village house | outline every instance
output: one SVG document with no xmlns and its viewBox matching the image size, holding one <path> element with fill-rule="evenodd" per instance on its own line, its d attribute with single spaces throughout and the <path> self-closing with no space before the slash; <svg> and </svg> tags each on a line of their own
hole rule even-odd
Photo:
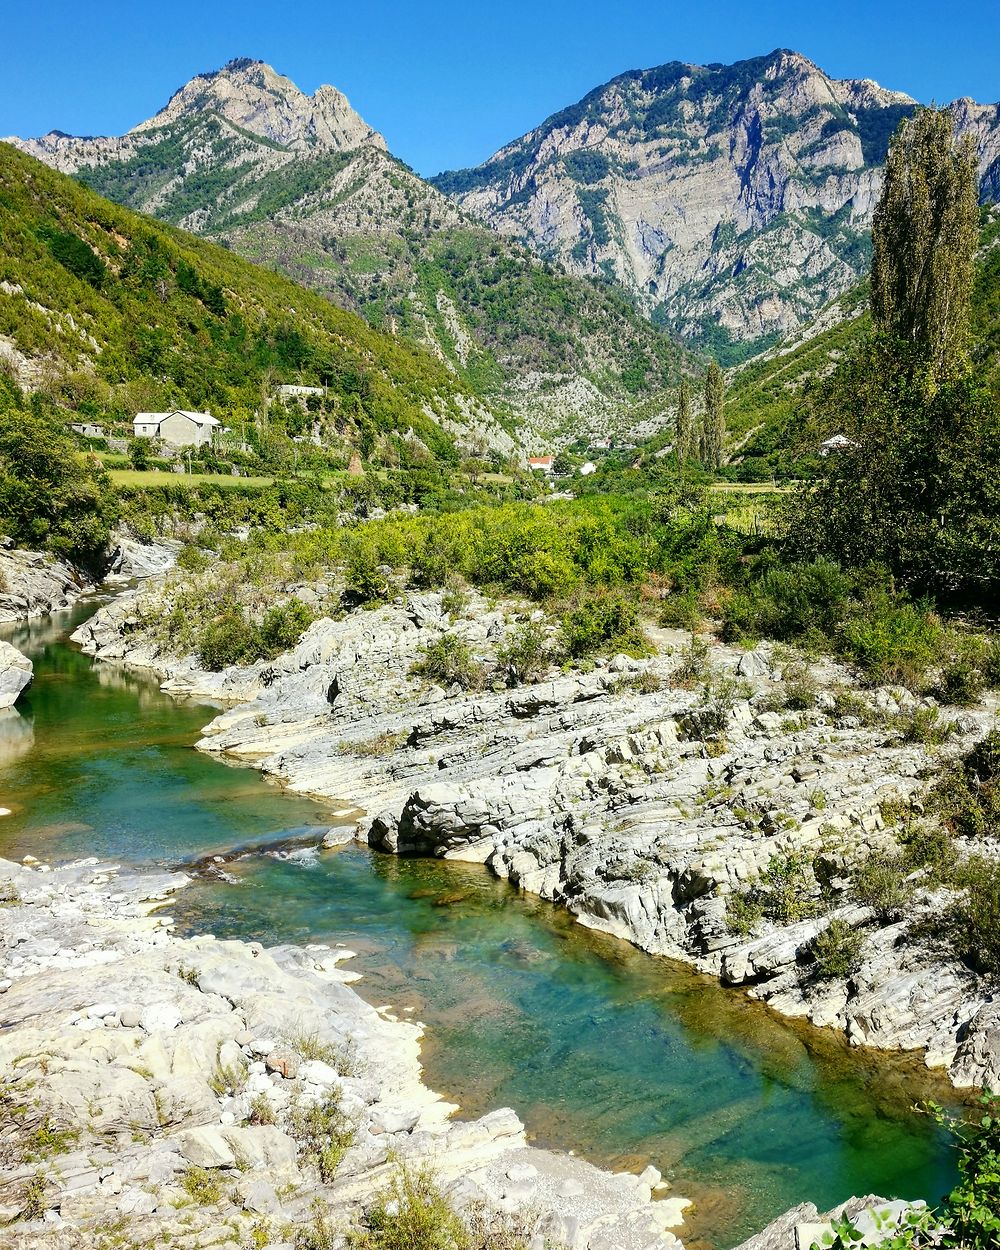
<svg viewBox="0 0 1000 1250">
<path fill-rule="evenodd" d="M 553 472 L 553 468 L 555 459 L 555 455 L 546 455 L 548 456 L 530 457 L 528 462 L 530 470 L 539 471 L 548 474 Z"/>
<path fill-rule="evenodd" d="M 184 410 L 173 410 L 162 413 L 138 413 L 133 422 L 134 437 L 158 439 L 172 447 L 198 446 L 212 443 L 214 434 L 221 422 L 209 414 Z"/>
<path fill-rule="evenodd" d="M 820 455 L 825 457 L 831 454 L 845 451 L 851 448 L 858 447 L 857 443 L 844 435 L 838 433 L 821 443 L 819 449 Z"/>
<path fill-rule="evenodd" d="M 325 395 L 325 387 L 290 384 L 283 384 L 276 387 L 275 392 L 276 397 L 283 399 Z"/>
<path fill-rule="evenodd" d="M 96 439 L 105 439 L 105 432 L 102 426 L 91 423 L 73 423 L 70 428 L 82 437 Z"/>
</svg>

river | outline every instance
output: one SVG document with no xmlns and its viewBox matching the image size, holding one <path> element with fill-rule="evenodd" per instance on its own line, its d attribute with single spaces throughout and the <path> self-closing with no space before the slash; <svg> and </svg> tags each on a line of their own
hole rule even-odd
<svg viewBox="0 0 1000 1250">
<path fill-rule="evenodd" d="M 855 1051 L 830 1033 L 778 1019 L 769 1010 L 670 961 L 646 955 L 621 941 L 586 931 L 557 909 L 497 881 L 482 866 L 382 857 L 356 845 L 325 853 L 276 849 L 289 840 L 332 823 L 324 805 L 284 793 L 251 769 L 231 767 L 190 747 L 215 709 L 162 695 L 153 679 L 84 657 L 67 636 L 94 604 L 4 633 L 35 660 L 36 681 L 15 714 L 0 718 L 0 803 L 13 811 L 0 821 L 0 855 L 59 861 L 89 855 L 174 866 L 239 846 L 259 847 L 227 865 L 229 880 L 201 878 L 178 895 L 171 909 L 179 930 L 276 942 L 339 941 L 355 951 L 360 993 L 428 1026 L 423 1053 L 428 1083 L 473 1114 L 511 1104 L 538 1144 L 575 1150 L 601 1164 L 640 1167 L 651 1161 L 695 1204 L 682 1235 L 689 1250 L 726 1250 L 790 1206 L 807 1199 L 825 1208 L 855 1192 L 936 1199 L 953 1180 L 953 1161 L 943 1134 L 912 1105 L 925 1098 L 947 1099 L 947 1089 L 913 1061 Z"/>
</svg>

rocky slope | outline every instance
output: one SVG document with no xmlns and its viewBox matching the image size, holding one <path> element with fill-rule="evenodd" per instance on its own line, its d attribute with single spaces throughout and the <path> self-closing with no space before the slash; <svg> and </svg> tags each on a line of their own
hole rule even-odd
<svg viewBox="0 0 1000 1250">
<path fill-rule="evenodd" d="M 466 209 L 580 274 L 604 274 L 620 283 L 651 317 L 730 362 L 777 341 L 856 281 L 869 265 L 868 233 L 889 137 L 914 101 L 869 80 L 835 80 L 798 53 L 782 50 L 729 66 L 673 63 L 620 75 L 509 144 L 478 168 L 444 173 L 433 181 Z M 973 135 L 979 152 L 984 196 L 995 199 L 1000 191 L 1000 109 L 960 99 L 953 107 L 958 130 Z"/>
<path fill-rule="evenodd" d="M 483 396 L 502 403 L 539 435 L 553 435 L 571 424 L 574 431 L 628 429 L 629 406 L 673 381 L 684 355 L 613 290 L 568 275 L 484 226 L 398 161 L 334 88 L 323 86 L 311 97 L 263 63 L 243 59 L 186 83 L 157 115 L 120 137 L 78 138 L 58 133 L 12 143 L 110 198 L 226 244 L 244 256 L 277 269 L 429 350 Z"/>
<path fill-rule="evenodd" d="M 410 595 L 385 608 L 315 622 L 292 653 L 250 668 L 205 674 L 193 660 L 163 655 L 142 628 L 166 609 L 172 592 L 151 585 L 104 608 L 75 635 L 95 655 L 152 667 L 165 677 L 164 690 L 205 695 L 238 705 L 209 724 L 199 747 L 253 763 L 299 792 L 334 798 L 363 811 L 358 836 L 389 852 L 443 855 L 481 862 L 524 889 L 566 905 L 583 923 L 619 936 L 651 952 L 682 958 L 790 1014 L 842 1030 L 853 1044 L 923 1051 L 930 1066 L 947 1068 L 956 1085 L 992 1084 L 998 1075 L 998 1013 L 989 987 L 959 962 L 911 937 L 908 921 L 940 907 L 940 898 L 918 895 L 908 920 L 887 923 L 852 898 L 850 872 L 874 851 L 894 848 L 899 809 L 922 798 L 925 772 L 941 764 L 937 749 L 909 742 L 890 723 L 867 724 L 843 708 L 851 674 L 825 661 L 803 677 L 791 657 L 764 647 L 745 653 L 717 645 L 703 656 L 678 633 L 658 633 L 662 655 L 646 662 L 620 657 L 585 674 L 553 671 L 534 684 L 474 692 L 428 686 L 409 674 L 426 645 L 446 632 L 458 635 L 489 665 L 510 630 L 512 609 L 475 601 L 453 618 L 437 594 Z M 778 865 L 796 865 L 788 884 L 803 907 L 798 918 L 733 927 L 731 910 L 741 894 Z M 860 963 L 847 978 L 819 978 L 809 951 L 834 919 L 861 934 Z M 952 753 L 985 734 L 997 710 L 992 703 L 972 713 L 956 713 Z M 887 688 L 869 696 L 869 708 L 888 717 L 916 706 L 908 691 Z M 795 711 L 790 686 L 806 678 L 818 683 L 805 710 Z"/>
<path fill-rule="evenodd" d="M 129 1250 L 168 1244 L 193 1250 L 334 1245 L 400 1170 L 431 1166 L 452 1202 L 483 1229 L 522 1230 L 532 1245 L 566 1245 L 581 1250 L 671 1250 L 685 1201 L 665 1194 L 658 1171 L 612 1176 L 578 1159 L 530 1148 L 514 1111 L 499 1109 L 471 1124 L 450 1118 L 455 1110 L 420 1083 L 420 1028 L 367 1005 L 346 983 L 357 978 L 339 967 L 350 951 L 317 946 L 263 950 L 257 943 L 174 937 L 169 917 L 150 914 L 186 881 L 181 875 L 125 873 L 92 860 L 56 869 L 0 862 L 0 963 L 4 1026 L 0 1039 L 0 1218 L 9 1250 L 83 1250 L 96 1246 Z"/>
</svg>

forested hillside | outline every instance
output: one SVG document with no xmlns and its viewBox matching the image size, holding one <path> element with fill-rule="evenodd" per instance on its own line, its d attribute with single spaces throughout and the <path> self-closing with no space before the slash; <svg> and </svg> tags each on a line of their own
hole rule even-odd
<svg viewBox="0 0 1000 1250">
<path fill-rule="evenodd" d="M 0 145 L 0 231 L 5 243 L 0 260 L 0 352 L 6 368 L 20 383 L 43 388 L 66 407 L 84 414 L 131 417 L 136 411 L 174 406 L 211 409 L 225 422 L 251 419 L 278 383 L 311 383 L 327 387 L 321 415 L 327 426 L 377 458 L 380 444 L 412 431 L 437 458 L 456 459 L 455 438 L 496 439 L 509 449 L 510 441 L 442 363 L 286 279 L 203 241 L 114 204 L 7 145 Z"/>
<path fill-rule="evenodd" d="M 541 444 L 566 432 L 628 431 L 633 405 L 648 402 L 691 366 L 674 342 L 647 322 L 617 285 L 569 276 L 561 264 L 546 261 L 467 214 L 388 152 L 383 141 L 332 87 L 308 96 L 265 64 L 242 59 L 187 83 L 156 116 L 119 138 L 81 139 L 57 133 L 15 143 L 106 196 L 216 241 L 323 294 L 338 305 L 362 313 L 372 324 L 427 349 L 470 390 L 523 424 L 525 436 Z"/>
</svg>

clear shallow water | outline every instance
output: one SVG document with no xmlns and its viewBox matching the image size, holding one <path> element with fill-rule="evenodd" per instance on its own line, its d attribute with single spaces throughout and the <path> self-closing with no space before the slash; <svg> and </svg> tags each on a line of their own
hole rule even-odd
<svg viewBox="0 0 1000 1250">
<path fill-rule="evenodd" d="M 833 1036 L 778 1020 L 758 1005 L 674 964 L 584 930 L 542 901 L 521 897 L 477 866 L 392 859 L 352 847 L 323 855 L 253 853 L 227 866 L 235 884 L 202 880 L 182 892 L 173 908 L 180 929 L 277 941 L 342 941 L 357 952 L 363 993 L 429 1025 L 423 1053 L 429 1082 L 473 1113 L 512 1104 L 539 1143 L 575 1149 L 598 1161 L 633 1167 L 652 1161 L 698 1204 L 684 1237 L 690 1248 L 732 1246 L 782 1210 L 806 1198 L 826 1207 L 854 1192 L 936 1198 L 952 1180 L 950 1155 L 934 1125 L 910 1111 L 913 1101 L 946 1093 L 914 1064 L 885 1062 L 850 1050 Z M 190 748 L 214 709 L 169 700 L 149 681 L 107 666 L 95 666 L 61 639 L 86 609 L 17 633 L 13 639 L 36 659 L 36 681 L 19 718 L 0 719 L 0 802 L 15 812 L 0 822 L 0 854 L 66 858 L 95 853 L 141 862 L 174 863 L 235 846 L 279 841 L 330 819 L 323 806 L 284 794 L 250 770 L 230 768 Z"/>
</svg>

